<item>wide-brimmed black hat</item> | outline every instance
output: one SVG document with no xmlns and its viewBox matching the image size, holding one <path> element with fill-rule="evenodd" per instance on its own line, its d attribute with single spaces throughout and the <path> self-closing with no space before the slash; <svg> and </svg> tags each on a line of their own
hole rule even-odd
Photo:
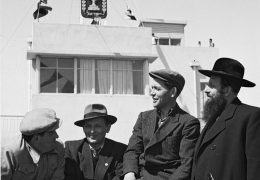
<svg viewBox="0 0 260 180">
<path fill-rule="evenodd" d="M 94 119 L 100 117 L 104 117 L 104 118 L 108 123 L 113 124 L 117 121 L 117 118 L 111 115 L 108 115 L 107 110 L 105 106 L 101 104 L 90 104 L 85 107 L 84 114 L 84 118 L 81 120 L 79 120 L 73 123 L 78 126 L 83 127 L 86 121 Z"/>
<path fill-rule="evenodd" d="M 254 87 L 255 85 L 256 84 L 252 82 L 245 79 L 243 79 L 244 73 L 245 70 L 243 65 L 238 61 L 234 59 L 228 58 L 220 58 L 218 59 L 217 59 L 214 65 L 212 70 L 199 70 L 200 73 L 206 76 L 211 77 L 212 75 L 219 76 L 232 80 L 233 80 L 237 83 L 238 83 L 243 87 Z"/>
<path fill-rule="evenodd" d="M 185 82 L 185 80 L 183 76 L 177 72 L 171 70 L 165 69 L 161 69 L 159 70 L 152 71 L 148 74 L 154 79 L 159 79 L 165 82 L 171 86 L 171 87 L 175 87 L 181 92 L 184 86 Z"/>
</svg>

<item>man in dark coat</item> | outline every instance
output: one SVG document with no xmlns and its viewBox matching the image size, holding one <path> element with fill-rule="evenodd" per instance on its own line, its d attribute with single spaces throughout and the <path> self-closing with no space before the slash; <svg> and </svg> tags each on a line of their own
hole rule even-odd
<svg viewBox="0 0 260 180">
<path fill-rule="evenodd" d="M 101 104 L 90 104 L 85 108 L 84 115 L 84 119 L 75 122 L 74 124 L 83 128 L 86 138 L 80 140 L 70 141 L 65 142 L 65 180 L 119 180 L 122 174 L 122 167 L 123 155 L 127 146 L 126 145 L 112 140 L 104 137 L 109 131 L 112 124 L 116 122 L 117 118 L 111 115 L 107 115 L 107 110 L 105 106 Z"/>
<path fill-rule="evenodd" d="M 242 64 L 236 60 L 228 58 L 221 58 L 216 61 L 212 70 L 199 70 L 199 72 L 209 77 L 210 77 L 209 83 L 205 90 L 208 99 L 205 104 L 204 111 L 204 117 L 207 123 L 200 136 L 195 148 L 193 168 L 192 171 L 192 180 L 254 180 L 260 178 L 260 108 L 247 105 L 242 103 L 237 97 L 237 95 L 241 87 L 254 87 L 255 84 L 247 80 L 243 79 L 244 73 L 244 68 Z"/>
<path fill-rule="evenodd" d="M 123 167 L 125 180 L 133 180 L 139 178 L 146 180 L 162 180 L 160 179 L 185 180 L 190 179 L 191 170 L 194 148 L 200 132 L 200 126 L 198 120 L 180 108 L 176 102 L 176 99 L 183 89 L 185 82 L 183 76 L 176 72 L 169 70 L 163 69 L 148 73 L 153 79 L 151 87 L 151 93 L 154 109 L 140 113 L 136 123 L 126 151 L 124 157 Z"/>
</svg>

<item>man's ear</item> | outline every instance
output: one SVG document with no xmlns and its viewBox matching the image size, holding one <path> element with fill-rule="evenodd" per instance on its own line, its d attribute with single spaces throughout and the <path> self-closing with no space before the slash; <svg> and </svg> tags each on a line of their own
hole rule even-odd
<svg viewBox="0 0 260 180">
<path fill-rule="evenodd" d="M 171 91 L 171 97 L 175 97 L 177 93 L 177 88 L 176 87 L 172 87 L 170 91 Z"/>
<path fill-rule="evenodd" d="M 31 140 L 35 142 L 36 141 L 38 141 L 39 137 L 39 136 L 40 135 L 37 134 L 33 135 L 33 136 Z"/>
<path fill-rule="evenodd" d="M 111 128 L 111 124 L 109 124 L 108 123 L 106 132 L 109 133 L 109 132 Z"/>
<path fill-rule="evenodd" d="M 232 86 L 226 86 L 228 87 L 223 88 L 223 94 L 226 96 L 230 96 L 233 92 L 232 88 L 230 87 Z"/>
</svg>

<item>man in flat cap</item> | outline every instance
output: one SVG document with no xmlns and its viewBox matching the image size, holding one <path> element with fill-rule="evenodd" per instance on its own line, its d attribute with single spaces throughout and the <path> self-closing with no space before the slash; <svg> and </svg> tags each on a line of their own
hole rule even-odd
<svg viewBox="0 0 260 180">
<path fill-rule="evenodd" d="M 105 106 L 101 104 L 89 104 L 85 109 L 84 114 L 84 118 L 73 123 L 77 126 L 82 127 L 86 137 L 84 139 L 65 142 L 65 180 L 120 180 L 122 173 L 122 167 L 123 155 L 126 148 L 126 145 L 112 140 L 105 137 L 110 130 L 112 124 L 114 124 L 117 120 L 116 116 L 108 115 L 107 110 Z"/>
<path fill-rule="evenodd" d="M 56 114 L 54 110 L 46 108 L 38 108 L 40 109 L 35 109 L 27 113 L 22 120 L 20 124 L 20 130 L 22 135 L 18 138 L 10 145 L 3 147 L 1 157 L 1 179 L 4 180 L 64 180 L 64 168 L 65 164 L 64 155 L 64 149 L 62 144 L 56 141 L 58 137 L 56 130 L 60 125 L 60 119 L 56 117 Z"/>
<path fill-rule="evenodd" d="M 129 141 L 128 147 L 125 153 L 123 165 L 124 171 L 124 179 L 127 180 L 141 179 L 148 180 L 186 180 L 190 179 L 194 148 L 200 133 L 200 125 L 198 120 L 180 108 L 176 102 L 176 100 L 184 87 L 185 81 L 182 75 L 176 72 L 169 70 L 163 69 L 161 70 L 153 71 L 148 74 L 153 78 L 151 85 L 151 92 L 152 102 L 154 109 L 140 113 L 133 130 L 133 133 Z"/>
<path fill-rule="evenodd" d="M 215 63 L 212 70 L 199 70 L 200 73 L 209 77 L 209 83 L 205 90 L 207 98 L 204 108 L 203 116 L 207 123 L 199 138 L 195 149 L 192 173 L 192 180 L 254 180 L 260 178 L 260 108 L 247 105 L 242 103 L 237 96 L 241 87 L 254 87 L 255 84 L 243 78 L 244 74 L 244 66 L 237 60 L 229 58 L 219 58 Z"/>
</svg>

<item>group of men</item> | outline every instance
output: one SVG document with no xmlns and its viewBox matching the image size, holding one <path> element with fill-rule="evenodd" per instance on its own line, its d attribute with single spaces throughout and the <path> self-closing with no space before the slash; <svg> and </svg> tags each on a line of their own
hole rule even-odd
<svg viewBox="0 0 260 180">
<path fill-rule="evenodd" d="M 2 148 L 1 159 L 1 176 L 2 180 L 10 179 L 15 180 L 118 180 L 134 180 L 138 179 L 151 180 L 251 180 L 260 178 L 260 108 L 247 105 L 242 103 L 237 96 L 241 87 L 255 87 L 254 83 L 244 79 L 244 66 L 236 60 L 229 58 L 219 58 L 215 63 L 212 70 L 198 70 L 210 78 L 205 93 L 208 99 L 205 104 L 203 115 L 203 119 L 207 122 L 201 133 L 199 120 L 180 108 L 176 101 L 184 86 L 185 80 L 182 75 L 174 71 L 164 69 L 150 72 L 149 74 L 152 79 L 151 88 L 152 102 L 154 109 L 140 113 L 134 127 L 128 146 L 105 137 L 111 127 L 117 120 L 115 116 L 109 115 L 105 106 L 101 104 L 91 104 L 86 106 L 83 119 L 76 121 L 75 125 L 83 128 L 85 135 L 84 139 L 65 142 L 65 149 L 61 142 L 57 141 L 58 136 L 56 130 L 60 125 L 60 120 L 52 109 L 35 109 L 27 113 L 22 120 L 20 126 L 21 136 L 11 145 Z"/>
</svg>

